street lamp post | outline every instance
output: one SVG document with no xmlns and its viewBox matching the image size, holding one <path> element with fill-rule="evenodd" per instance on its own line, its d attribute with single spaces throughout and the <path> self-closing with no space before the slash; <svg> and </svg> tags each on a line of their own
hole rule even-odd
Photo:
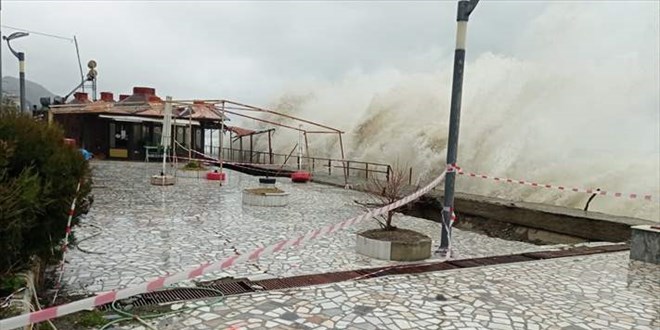
<svg viewBox="0 0 660 330">
<path fill-rule="evenodd" d="M 449 130 L 447 153 L 447 171 L 445 179 L 444 200 L 442 215 L 442 229 L 441 236 L 440 251 L 450 255 L 450 248 L 451 232 L 454 198 L 454 188 L 456 172 L 449 168 L 457 162 L 457 156 L 462 90 L 465 55 L 465 43 L 468 18 L 480 0 L 460 0 L 458 3 L 456 44 L 452 88 Z"/>
<path fill-rule="evenodd" d="M 29 33 L 23 32 L 15 32 L 8 36 L 3 36 L 3 39 L 7 41 L 7 44 L 11 52 L 16 56 L 19 61 L 19 73 L 20 95 L 20 108 L 21 112 L 26 111 L 27 106 L 25 100 L 26 95 L 25 92 L 25 54 L 22 52 L 16 52 L 11 46 L 10 41 L 18 38 L 25 37 L 29 35 Z"/>
</svg>

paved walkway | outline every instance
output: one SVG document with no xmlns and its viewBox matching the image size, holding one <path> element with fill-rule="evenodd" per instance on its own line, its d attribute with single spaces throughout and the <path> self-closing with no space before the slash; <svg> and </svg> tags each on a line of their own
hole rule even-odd
<svg viewBox="0 0 660 330">
<path fill-rule="evenodd" d="M 157 329 L 333 329 L 338 328 L 361 329 L 655 329 L 660 328 L 659 311 L 660 267 L 628 262 L 627 253 L 612 253 L 593 256 L 548 260 L 415 275 L 395 276 L 320 286 L 233 296 L 218 305 L 151 321 Z M 367 200 L 369 196 L 359 192 L 315 184 L 294 185 L 286 180 L 278 179 L 278 186 L 291 193 L 290 206 L 282 208 L 242 207 L 240 195 L 243 188 L 256 186 L 256 178 L 230 171 L 228 183 L 221 188 L 217 182 L 194 179 L 182 179 L 173 187 L 155 187 L 148 183 L 149 176 L 158 172 L 158 164 L 94 161 L 95 201 L 91 211 L 75 231 L 81 247 L 92 254 L 75 249 L 69 254 L 64 276 L 65 293 L 94 293 L 139 283 L 166 272 L 175 272 L 208 260 L 215 260 L 299 233 L 343 220 L 361 212 L 352 200 Z M 359 256 L 354 251 L 354 233 L 377 225 L 371 220 L 354 227 L 256 263 L 238 265 L 224 273 L 211 274 L 204 280 L 226 276 L 255 278 L 287 276 L 381 266 L 391 263 Z M 458 258 L 506 254 L 549 249 L 544 247 L 492 238 L 456 229 L 454 236 Z M 418 218 L 398 216 L 397 225 L 423 232 L 437 240 L 439 224 Z M 145 329 L 137 324 L 124 325 L 123 329 Z"/>
<path fill-rule="evenodd" d="M 241 192 L 244 188 L 257 186 L 257 178 L 228 170 L 228 183 L 222 187 L 216 182 L 193 178 L 181 178 L 175 186 L 165 187 L 152 186 L 148 182 L 149 176 L 159 172 L 159 164 L 127 162 L 93 161 L 95 202 L 90 212 L 75 231 L 80 247 L 91 254 L 74 249 L 69 254 L 64 276 L 64 293 L 84 294 L 110 290 L 140 283 L 167 272 L 177 272 L 210 260 L 216 260 L 280 240 L 296 233 L 304 232 L 344 220 L 362 212 L 353 200 L 367 201 L 370 197 L 363 193 L 314 183 L 293 185 L 288 179 L 278 178 L 278 186 L 292 194 L 289 206 L 281 208 L 247 207 L 241 206 Z M 356 232 L 377 227 L 376 221 L 366 221 L 358 225 L 312 242 L 297 250 L 288 250 L 281 254 L 248 264 L 240 264 L 224 273 L 217 273 L 204 278 L 211 279 L 225 276 L 246 277 L 254 279 L 347 270 L 388 265 L 392 263 L 361 256 L 354 252 Z M 473 257 L 517 253 L 548 248 L 520 242 L 507 241 L 464 231 L 454 230 L 454 245 L 457 257 Z M 437 240 L 440 232 L 439 224 L 423 219 L 399 215 L 395 221 L 396 225 L 422 232 Z"/>
<path fill-rule="evenodd" d="M 150 323 L 159 329 L 442 329 L 563 329 L 567 330 L 588 329 L 629 329 L 650 330 L 660 328 L 659 308 L 660 304 L 660 266 L 628 261 L 627 252 L 615 253 L 455 270 L 417 275 L 394 276 L 320 286 L 234 296 L 217 305 L 201 308 L 191 312 L 154 320 Z M 121 329 L 146 329 L 137 323 Z"/>
</svg>

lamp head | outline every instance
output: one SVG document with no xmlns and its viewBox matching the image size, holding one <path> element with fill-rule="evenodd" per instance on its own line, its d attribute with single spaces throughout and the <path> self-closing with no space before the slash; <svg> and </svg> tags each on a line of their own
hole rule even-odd
<svg viewBox="0 0 660 330">
<path fill-rule="evenodd" d="M 29 36 L 29 33 L 25 32 L 15 32 L 7 36 L 3 36 L 3 39 L 9 41 L 19 38 Z"/>
</svg>

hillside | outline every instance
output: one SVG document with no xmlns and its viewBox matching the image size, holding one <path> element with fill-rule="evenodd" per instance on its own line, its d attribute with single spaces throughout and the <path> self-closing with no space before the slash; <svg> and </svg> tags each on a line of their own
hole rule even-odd
<svg viewBox="0 0 660 330">
<path fill-rule="evenodd" d="M 40 103 L 39 99 L 46 96 L 53 97 L 55 95 L 40 84 L 33 82 L 29 80 L 26 80 L 26 100 L 30 109 L 33 104 L 40 107 Z M 8 96 L 15 96 L 18 101 L 19 94 L 19 79 L 15 77 L 6 76 L 2 78 L 2 83 L 3 95 Z"/>
</svg>

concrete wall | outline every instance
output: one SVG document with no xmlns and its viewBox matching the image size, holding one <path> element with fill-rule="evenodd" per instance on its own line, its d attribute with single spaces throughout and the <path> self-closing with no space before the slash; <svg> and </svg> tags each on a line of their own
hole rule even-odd
<svg viewBox="0 0 660 330">
<path fill-rule="evenodd" d="M 630 240 L 630 227 L 635 225 L 654 224 L 647 220 L 605 214 L 543 204 L 520 202 L 513 202 L 496 198 L 457 193 L 455 203 L 455 208 L 460 221 L 461 217 L 477 217 L 493 221 L 501 222 L 589 240 L 617 242 Z M 434 191 L 420 199 L 420 201 L 410 207 L 409 213 L 415 213 L 419 216 L 440 222 L 442 191 Z"/>
<path fill-rule="evenodd" d="M 495 198 L 468 194 L 456 193 L 455 207 L 459 220 L 467 218 L 512 225 L 535 230 L 526 234 L 547 240 L 558 240 L 557 244 L 583 240 L 619 242 L 630 240 L 631 226 L 640 225 L 651 225 L 657 223 L 647 220 L 606 214 L 544 204 L 516 202 Z M 439 190 L 434 190 L 412 205 L 402 208 L 403 213 L 439 222 L 441 218 L 442 200 L 443 192 Z M 313 182 L 341 187 L 345 187 L 344 176 L 331 176 L 314 173 Z M 363 179 L 351 177 L 349 183 L 352 189 L 364 191 L 368 183 Z M 406 194 L 415 191 L 417 187 L 405 187 Z"/>
</svg>

